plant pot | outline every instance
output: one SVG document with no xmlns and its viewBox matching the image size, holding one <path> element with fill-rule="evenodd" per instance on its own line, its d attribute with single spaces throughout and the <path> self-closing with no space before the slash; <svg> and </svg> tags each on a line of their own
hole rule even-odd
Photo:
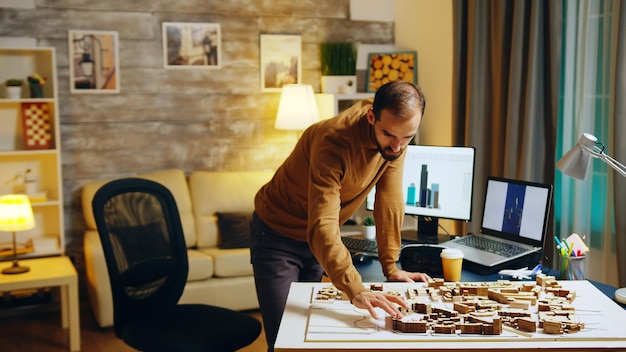
<svg viewBox="0 0 626 352">
<path fill-rule="evenodd" d="M 364 231 L 364 238 L 372 240 L 375 240 L 376 236 L 376 227 L 374 226 L 363 226 Z"/>
<path fill-rule="evenodd" d="M 342 94 L 356 94 L 356 76 L 350 75 L 345 76 L 321 76 L 320 85 L 321 93 Z"/>
<path fill-rule="evenodd" d="M 20 86 L 7 86 L 6 89 L 6 98 L 9 99 L 20 99 L 21 97 L 21 93 L 22 87 Z"/>
</svg>

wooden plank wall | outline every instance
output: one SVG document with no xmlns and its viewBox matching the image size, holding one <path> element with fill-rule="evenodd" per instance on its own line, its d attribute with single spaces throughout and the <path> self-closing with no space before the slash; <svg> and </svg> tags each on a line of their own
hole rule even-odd
<svg viewBox="0 0 626 352">
<path fill-rule="evenodd" d="M 0 8 L 0 37 L 35 37 L 39 46 L 56 47 L 60 98 L 62 154 L 67 253 L 72 256 L 82 273 L 82 236 L 85 229 L 79 195 L 83 184 L 94 180 L 119 177 L 169 168 L 181 168 L 187 173 L 196 170 L 254 170 L 275 169 L 292 149 L 296 138 L 295 132 L 276 131 L 273 127 L 279 94 L 260 92 L 259 34 L 300 34 L 302 39 L 303 83 L 311 84 L 318 92 L 320 74 L 319 43 L 326 41 L 350 41 L 371 44 L 393 44 L 393 22 L 353 21 L 349 20 L 349 0 L 178 0 L 124 0 L 104 1 L 82 0 L 37 0 L 35 9 Z M 119 31 L 120 89 L 120 94 L 69 94 L 69 81 L 67 34 L 69 29 L 108 30 Z M 163 68 L 161 22 L 201 22 L 220 23 L 222 34 L 222 68 L 217 70 L 167 70 Z"/>
</svg>

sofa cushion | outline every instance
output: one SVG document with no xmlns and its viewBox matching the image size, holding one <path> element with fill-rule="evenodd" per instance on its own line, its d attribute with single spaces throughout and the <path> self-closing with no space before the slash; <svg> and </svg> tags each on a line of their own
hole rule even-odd
<svg viewBox="0 0 626 352">
<path fill-rule="evenodd" d="M 205 280 L 211 278 L 214 273 L 214 265 L 213 258 L 209 255 L 200 252 L 196 250 L 190 249 L 187 251 L 188 255 L 189 270 L 187 280 L 188 282 L 195 281 Z"/>
<path fill-rule="evenodd" d="M 201 248 L 208 247 L 217 247 L 220 243 L 216 212 L 254 212 L 254 199 L 258 189 L 272 178 L 274 172 L 266 171 L 228 172 L 212 171 L 195 171 L 189 175 L 189 191 L 192 200 L 193 210 L 196 220 L 197 247 Z"/>
<path fill-rule="evenodd" d="M 250 223 L 252 219 L 252 212 L 218 212 L 217 214 L 220 240 L 218 247 L 222 249 L 243 248 L 249 248 L 250 244 Z"/>
<path fill-rule="evenodd" d="M 248 275 L 249 276 L 253 275 L 252 266 L 250 262 L 250 252 L 249 248 L 228 249 L 210 248 L 201 248 L 199 251 L 212 257 L 214 264 L 214 275 L 217 277 L 231 277 Z"/>
</svg>

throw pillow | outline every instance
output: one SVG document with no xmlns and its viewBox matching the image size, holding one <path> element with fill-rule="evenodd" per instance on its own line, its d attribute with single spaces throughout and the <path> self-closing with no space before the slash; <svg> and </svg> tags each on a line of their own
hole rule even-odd
<svg viewBox="0 0 626 352">
<path fill-rule="evenodd" d="M 218 225 L 221 241 L 218 247 L 222 249 L 243 248 L 248 248 L 250 244 L 250 223 L 252 219 L 252 212 L 217 212 Z"/>
</svg>

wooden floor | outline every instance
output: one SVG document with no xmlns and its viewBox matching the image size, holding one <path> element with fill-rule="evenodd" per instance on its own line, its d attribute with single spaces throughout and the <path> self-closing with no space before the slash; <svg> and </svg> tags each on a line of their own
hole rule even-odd
<svg viewBox="0 0 626 352">
<path fill-rule="evenodd" d="M 44 309 L 14 310 L 0 314 L 0 352 L 67 352 L 69 348 L 69 334 L 67 329 L 62 329 L 60 313 L 57 305 L 50 305 Z M 119 352 L 134 351 L 115 336 L 112 328 L 99 328 L 87 302 L 81 302 L 81 351 L 88 352 Z M 241 352 L 267 352 L 267 347 L 263 331 L 258 339 L 252 344 L 238 351 Z M 250 311 L 249 314 L 260 321 L 261 317 L 259 311 Z"/>
</svg>

